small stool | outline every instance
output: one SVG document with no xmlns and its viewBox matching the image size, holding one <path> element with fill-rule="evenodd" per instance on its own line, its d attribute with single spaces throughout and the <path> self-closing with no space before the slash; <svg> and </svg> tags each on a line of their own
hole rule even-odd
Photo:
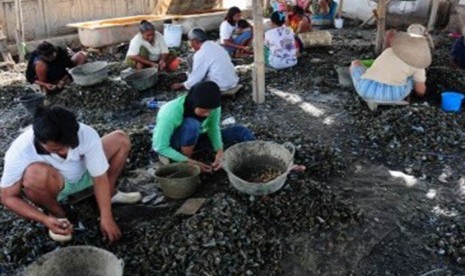
<svg viewBox="0 0 465 276">
<path fill-rule="evenodd" d="M 409 102 L 403 100 L 401 101 L 379 101 L 369 100 L 365 100 L 368 106 L 368 107 L 371 111 L 375 111 L 379 105 L 383 105 L 400 106 L 404 106 L 409 105 Z"/>
</svg>

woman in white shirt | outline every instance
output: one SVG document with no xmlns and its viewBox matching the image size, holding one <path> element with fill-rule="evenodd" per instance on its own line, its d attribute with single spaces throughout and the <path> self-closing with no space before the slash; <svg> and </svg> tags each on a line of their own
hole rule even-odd
<svg viewBox="0 0 465 276">
<path fill-rule="evenodd" d="M 151 23 L 145 20 L 142 20 L 139 27 L 140 32 L 134 36 L 130 43 L 126 58 L 126 61 L 129 66 L 134 69 L 140 69 L 152 67 L 157 67 L 161 70 L 167 70 L 176 66 L 171 66 L 177 59 L 176 57 L 169 54 L 169 50 L 161 33 L 155 31 L 155 26 Z"/>
<path fill-rule="evenodd" d="M 235 34 L 237 28 L 237 24 L 240 19 L 241 21 L 241 10 L 237 7 L 231 7 L 228 11 L 226 15 L 225 19 L 220 26 L 220 43 L 227 51 L 230 55 L 234 55 L 234 53 L 238 50 L 245 52 L 249 52 L 249 45 L 252 40 L 253 35 L 252 30 L 249 30 L 236 35 Z"/>
<path fill-rule="evenodd" d="M 284 25 L 286 17 L 283 12 L 274 11 L 271 17 L 272 28 L 265 33 L 265 59 L 266 65 L 276 69 L 282 69 L 291 67 L 297 65 L 297 49 L 295 45 L 295 38 L 292 29 Z"/>
</svg>

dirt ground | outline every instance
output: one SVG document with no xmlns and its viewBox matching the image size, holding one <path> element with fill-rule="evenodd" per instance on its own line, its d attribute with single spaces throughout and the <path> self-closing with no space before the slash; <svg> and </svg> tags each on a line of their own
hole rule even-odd
<svg viewBox="0 0 465 276">
<path fill-rule="evenodd" d="M 375 29 L 359 29 L 350 21 L 343 30 L 329 30 L 333 35 L 333 47 L 310 49 L 300 58 L 297 67 L 282 71 L 266 71 L 266 102 L 262 105 L 253 104 L 251 93 L 251 66 L 242 60 L 237 68 L 244 86 L 235 99 L 225 99 L 223 103 L 223 119 L 234 117 L 236 122 L 250 127 L 260 139 L 278 142 L 292 142 L 297 148 L 295 162 L 308 167 L 305 173 L 292 173 L 283 189 L 269 196 L 254 198 L 241 194 L 232 188 L 224 172 L 202 176 L 202 183 L 194 196 L 209 199 L 197 215 L 190 217 L 173 216 L 174 212 L 184 201 L 165 199 L 153 176 L 157 159 L 150 151 L 151 128 L 155 122 L 156 111 L 146 109 L 143 103 L 147 98 L 169 100 L 182 93 L 169 92 L 168 86 L 179 76 L 161 75 L 157 87 L 141 93 L 114 79 L 122 67 L 122 55 L 108 56 L 92 53 L 91 59 L 111 59 L 113 79 L 96 87 L 84 88 L 73 85 L 58 95 L 47 98 L 47 102 L 65 104 L 77 112 L 80 120 L 93 126 L 102 134 L 120 128 L 131 134 L 133 147 L 127 168 L 119 184 L 122 190 L 140 190 L 146 195 L 158 195 L 154 201 L 134 206 L 115 206 L 114 211 L 125 235 L 117 245 L 106 245 L 99 235 L 96 206 L 92 199 L 68 206 L 70 219 L 78 228 L 70 245 L 85 244 L 105 248 L 124 260 L 126 275 L 465 275 L 465 229 L 464 214 L 465 179 L 463 175 L 465 156 L 465 118 L 463 113 L 451 114 L 440 111 L 439 92 L 449 90 L 465 92 L 465 73 L 448 67 L 448 51 L 453 41 L 443 32 L 434 33 L 436 45 L 433 64 L 428 70 L 428 96 L 424 99 L 413 99 L 408 107 L 382 107 L 371 113 L 352 88 L 339 85 L 335 66 L 348 66 L 352 59 L 374 58 Z M 0 274 L 15 275 L 40 255 L 65 245 L 56 244 L 49 239 L 43 226 L 23 220 L 1 207 L 0 212 L 1 232 Z M 31 117 L 14 99 L 27 93 L 23 76 L 24 66 L 18 66 L 15 72 L 0 72 L 0 155 L 3 156 L 10 143 L 31 121 Z"/>
</svg>

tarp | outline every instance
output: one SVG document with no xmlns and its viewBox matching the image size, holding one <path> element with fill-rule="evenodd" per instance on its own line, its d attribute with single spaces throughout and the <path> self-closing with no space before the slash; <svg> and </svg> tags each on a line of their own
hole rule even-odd
<svg viewBox="0 0 465 276">
<path fill-rule="evenodd" d="M 417 17 L 427 17 L 428 15 L 431 0 L 402 1 L 394 0 L 389 6 L 388 13 L 406 15 L 411 15 Z M 376 1 L 370 0 L 344 0 L 343 13 L 347 16 L 351 18 L 356 18 L 362 20 L 366 20 L 372 16 L 372 10 L 376 9 L 377 5 Z"/>
</svg>

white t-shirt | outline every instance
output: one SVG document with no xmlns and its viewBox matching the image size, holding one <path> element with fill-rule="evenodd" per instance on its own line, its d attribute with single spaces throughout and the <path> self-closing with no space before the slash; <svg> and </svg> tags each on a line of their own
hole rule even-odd
<svg viewBox="0 0 465 276">
<path fill-rule="evenodd" d="M 149 59 L 152 61 L 156 61 L 160 60 L 162 54 L 168 54 L 169 50 L 162 34 L 156 31 L 155 32 L 155 42 L 153 45 L 147 41 L 143 39 L 141 32 L 134 36 L 130 42 L 129 48 L 127 53 L 127 57 L 132 56 L 136 56 L 140 54 L 140 50 L 141 46 L 145 47 L 150 53 Z"/>
<path fill-rule="evenodd" d="M 79 144 L 76 148 L 69 150 L 66 159 L 64 159 L 58 155 L 53 153 L 49 154 L 39 154 L 35 146 L 34 140 L 34 135 L 32 127 L 27 130 L 18 137 L 12 144 L 6 153 L 4 169 L 1 180 L 0 187 L 4 188 L 9 187 L 21 180 L 26 169 L 30 164 L 38 162 L 49 164 L 59 171 L 66 181 L 73 183 L 78 182 L 87 170 L 92 177 L 102 176 L 108 170 L 109 166 L 100 137 L 94 129 L 87 125 L 80 123 L 78 132 Z"/>
<path fill-rule="evenodd" d="M 225 91 L 237 86 L 239 79 L 236 73 L 235 68 L 228 53 L 223 47 L 212 41 L 205 41 L 197 52 L 193 55 L 193 66 L 192 71 L 188 76 L 188 80 L 184 82 L 184 86 L 189 89 L 196 84 L 202 81 L 213 81 L 219 86 L 221 91 Z"/>
<path fill-rule="evenodd" d="M 268 64 L 272 67 L 276 69 L 281 69 L 291 67 L 297 64 L 297 50 L 295 45 L 295 41 L 294 34 L 291 28 L 284 26 L 280 27 L 274 28 L 265 33 L 265 45 L 268 50 Z"/>
<path fill-rule="evenodd" d="M 220 43 L 224 45 L 224 41 L 232 38 L 233 34 L 236 29 L 236 26 L 232 26 L 228 21 L 225 20 L 221 23 L 220 28 Z"/>
</svg>

